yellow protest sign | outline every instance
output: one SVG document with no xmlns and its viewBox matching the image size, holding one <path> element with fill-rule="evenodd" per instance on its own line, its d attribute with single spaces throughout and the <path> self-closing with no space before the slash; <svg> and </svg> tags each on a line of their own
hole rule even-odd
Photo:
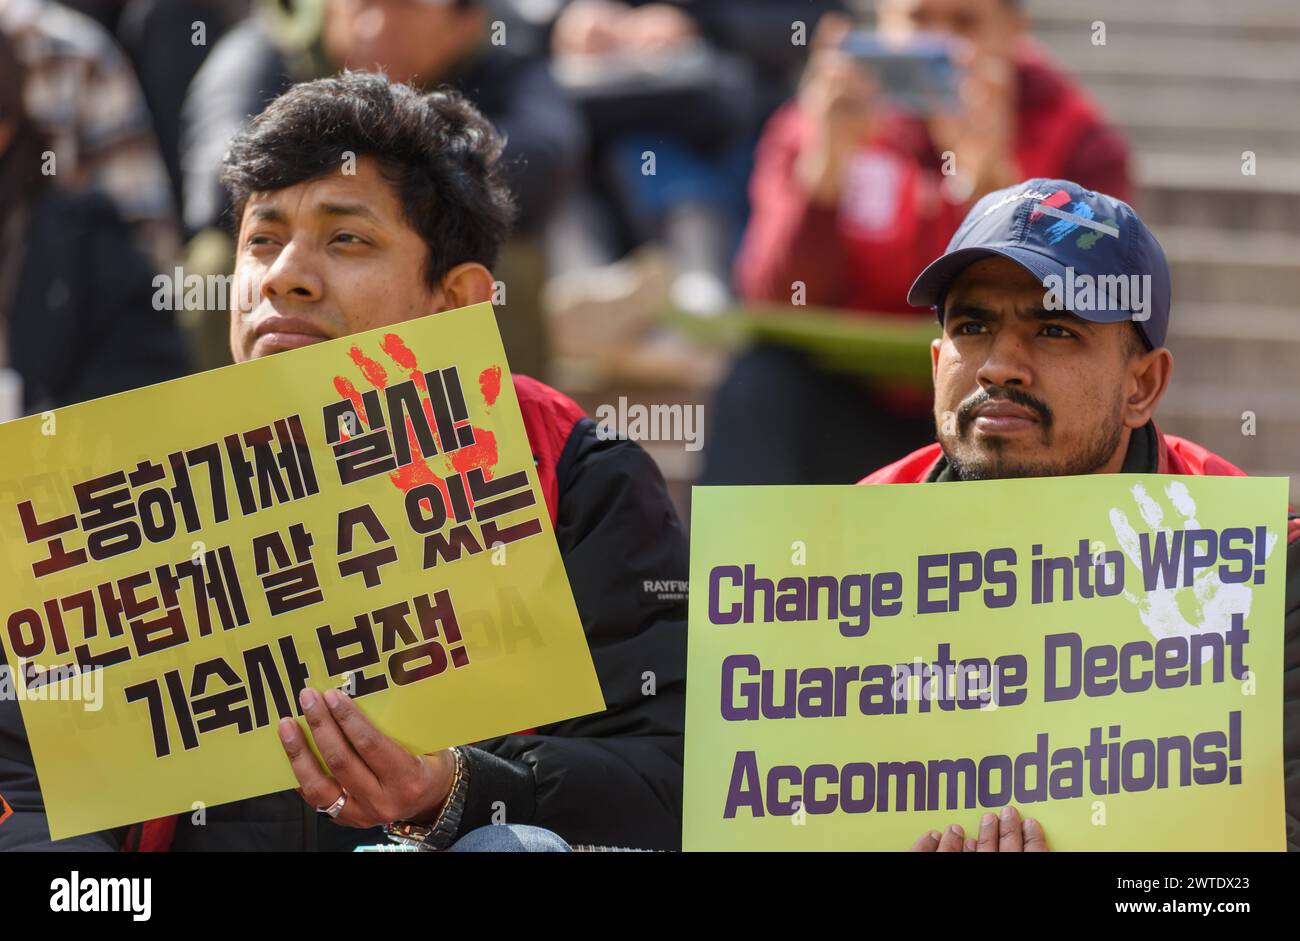
<svg viewBox="0 0 1300 941">
<path fill-rule="evenodd" d="M 1125 474 L 960 483 L 845 487 L 695 488 L 693 498 L 684 810 L 685 849 L 908 849 L 925 831 L 957 823 L 973 836 L 982 814 L 1012 804 L 1041 822 L 1053 849 L 1284 850 L 1282 698 L 1286 480 Z"/>
<path fill-rule="evenodd" d="M 297 786 L 274 729 L 282 716 L 298 715 L 297 692 L 305 685 L 346 689 L 383 731 L 416 753 L 480 740 L 601 710 L 604 705 L 553 531 L 490 305 L 452 311 L 0 425 L 0 597 L 4 597 L 3 639 L 55 839 Z"/>
</svg>

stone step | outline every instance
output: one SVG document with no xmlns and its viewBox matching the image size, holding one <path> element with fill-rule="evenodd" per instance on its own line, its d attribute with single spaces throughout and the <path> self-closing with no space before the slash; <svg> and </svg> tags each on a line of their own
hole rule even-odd
<svg viewBox="0 0 1300 941">
<path fill-rule="evenodd" d="M 1243 423 L 1252 417 L 1258 423 L 1295 427 L 1286 445 L 1288 457 L 1300 472 L 1300 388 L 1293 379 L 1300 354 L 1300 344 L 1295 341 L 1267 343 L 1263 341 L 1214 341 L 1195 337 L 1172 335 L 1167 342 L 1174 356 L 1174 371 L 1163 411 L 1172 411 L 1186 417 Z"/>
<path fill-rule="evenodd" d="M 1108 113 L 1108 120 L 1126 136 L 1135 153 L 1152 152 L 1178 152 L 1193 156 L 1210 157 L 1225 153 L 1240 155 L 1243 150 L 1253 150 L 1257 155 L 1269 153 L 1284 157 L 1300 156 L 1300 125 L 1282 125 L 1245 130 L 1241 128 L 1187 125 L 1171 122 L 1163 124 L 1146 124 L 1138 120 L 1128 120 L 1144 116 Z"/>
<path fill-rule="evenodd" d="M 1226 381 L 1215 381 L 1204 374 L 1189 382 L 1189 376 L 1180 375 L 1176 364 L 1175 375 L 1161 408 L 1162 413 L 1174 414 L 1186 419 L 1235 424 L 1234 435 L 1242 435 L 1242 424 L 1253 414 L 1257 426 L 1269 425 L 1287 428 L 1287 433 L 1275 436 L 1274 446 L 1285 450 L 1293 462 L 1300 453 L 1300 388 L 1278 384 L 1268 385 L 1265 381 L 1244 385 L 1239 382 L 1240 373 L 1229 375 Z M 1295 469 L 1300 471 L 1300 462 Z"/>
<path fill-rule="evenodd" d="M 1274 41 L 1213 33 L 1181 35 L 1172 40 L 1165 39 L 1163 33 L 1147 29 L 1108 27 L 1105 45 L 1093 45 L 1091 23 L 1036 25 L 1032 33 L 1051 53 L 1057 63 L 1066 71 L 1087 83 L 1093 75 L 1108 75 L 1144 81 L 1148 79 L 1178 80 L 1193 86 L 1220 79 L 1285 84 L 1293 87 L 1300 84 L 1300 42 L 1290 40 Z"/>
<path fill-rule="evenodd" d="M 1300 359 L 1300 340 L 1293 335 L 1270 342 L 1264 337 L 1215 339 L 1184 332 L 1169 339 L 1175 357 L 1174 378 L 1157 415 L 1163 428 L 1201 443 L 1254 474 L 1291 475 L 1293 494 L 1300 496 L 1300 389 L 1294 379 Z M 1218 324 L 1226 332 L 1227 324 Z"/>
<path fill-rule="evenodd" d="M 1231 132 L 1240 135 L 1237 151 L 1262 147 L 1252 136 L 1255 132 L 1280 127 L 1293 132 L 1300 131 L 1300 97 L 1294 87 L 1267 84 L 1208 80 L 1199 86 L 1180 84 L 1178 80 L 1149 79 L 1136 89 L 1132 81 L 1112 76 L 1092 76 L 1086 85 L 1109 119 L 1123 126 L 1159 128 L 1197 128 L 1220 134 Z"/>
<path fill-rule="evenodd" d="M 1106 23 L 1108 34 L 1117 29 L 1141 29 L 1149 31 L 1169 42 L 1174 42 L 1185 34 L 1201 34 L 1257 36 L 1274 42 L 1300 38 L 1300 5 L 1290 0 L 1144 0 L 1028 0 L 1024 7 L 1035 28 L 1059 27 L 1064 24 L 1090 24 L 1099 20 Z"/>
<path fill-rule="evenodd" d="M 1275 306 L 1279 300 L 1300 297 L 1300 235 L 1288 232 L 1226 231 L 1215 228 L 1183 226 L 1153 226 L 1153 231 L 1162 244 L 1171 266 L 1175 296 L 1203 303 L 1233 303 L 1241 305 Z"/>
<path fill-rule="evenodd" d="M 1276 268 L 1241 265 L 1207 263 L 1197 264 L 1174 262 L 1170 266 L 1178 296 L 1210 301 L 1224 301 L 1235 300 L 1245 304 L 1266 304 L 1282 296 L 1296 296 L 1300 289 L 1300 268 Z"/>
<path fill-rule="evenodd" d="M 1136 204 L 1144 219 L 1152 226 L 1178 226 L 1300 232 L 1300 158 L 1278 153 L 1255 153 L 1255 175 L 1243 174 L 1240 152 L 1226 151 L 1215 154 L 1192 154 L 1161 152 L 1136 153 L 1133 165 L 1138 189 Z"/>
<path fill-rule="evenodd" d="M 1264 360 L 1257 351 L 1248 352 L 1222 344 L 1216 355 L 1209 351 L 1191 352 L 1188 341 L 1170 338 L 1169 345 L 1174 357 L 1174 371 L 1168 399 L 1184 411 L 1207 409 L 1206 414 L 1245 422 L 1247 411 L 1258 421 L 1300 422 L 1300 390 L 1283 386 L 1286 377 L 1294 373 L 1296 357 L 1300 354 L 1300 345 L 1293 344 L 1287 352 Z M 1300 440 L 1292 440 L 1292 454 L 1300 471 Z"/>
<path fill-rule="evenodd" d="M 1174 283 L 1174 308 L 1171 321 L 1171 336 L 1180 340 L 1210 344 L 1219 343 L 1264 344 L 1289 349 L 1300 343 L 1300 311 L 1290 306 L 1248 305 L 1232 302 L 1218 304 L 1192 299 L 1182 300 L 1179 286 Z M 1300 377 L 1292 382 L 1300 388 Z"/>
<path fill-rule="evenodd" d="M 1191 413 L 1176 400 L 1165 400 L 1157 413 L 1157 422 L 1163 431 L 1186 438 L 1208 448 L 1251 474 L 1290 477 L 1293 504 L 1300 495 L 1300 465 L 1294 440 L 1300 431 L 1300 421 L 1256 420 L 1252 434 L 1243 433 L 1245 427 L 1240 417 L 1231 415 L 1216 417 Z"/>
</svg>

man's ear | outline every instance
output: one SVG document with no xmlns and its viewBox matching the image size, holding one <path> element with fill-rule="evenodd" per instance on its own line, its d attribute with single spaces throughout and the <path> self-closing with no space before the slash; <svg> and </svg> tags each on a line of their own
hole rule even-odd
<svg viewBox="0 0 1300 941">
<path fill-rule="evenodd" d="M 937 369 L 940 352 L 942 345 L 943 337 L 932 340 L 930 347 L 932 363 L 932 386 L 937 378 Z"/>
<path fill-rule="evenodd" d="M 440 285 L 442 303 L 437 312 L 463 307 L 479 303 L 490 301 L 494 293 L 495 281 L 491 272 L 481 264 L 476 262 L 466 262 L 452 268 L 444 276 Z"/>
<path fill-rule="evenodd" d="M 1134 429 L 1143 427 L 1152 417 L 1169 384 L 1173 367 L 1173 358 L 1169 349 L 1161 347 L 1134 357 L 1129 364 L 1129 393 L 1124 403 L 1124 424 Z"/>
</svg>

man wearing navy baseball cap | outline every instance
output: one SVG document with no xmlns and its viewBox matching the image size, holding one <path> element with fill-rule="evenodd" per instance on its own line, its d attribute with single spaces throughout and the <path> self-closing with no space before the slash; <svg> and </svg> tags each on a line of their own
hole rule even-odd
<svg viewBox="0 0 1300 941">
<path fill-rule="evenodd" d="M 912 483 L 1100 473 L 1149 473 L 1244 476 L 1243 471 L 1199 445 L 1159 431 L 1152 418 L 1170 380 L 1174 358 L 1164 346 L 1170 318 L 1170 272 L 1160 245 L 1128 203 L 1063 180 L 1035 179 L 986 195 L 971 210 L 944 253 L 921 273 L 908 293 L 910 304 L 934 307 L 943 333 L 931 346 L 938 441 L 864 478 L 861 484 Z M 1288 523 L 1284 715 L 1288 846 L 1300 847 L 1300 581 L 1300 519 L 1292 514 Z M 957 825 L 922 836 L 913 849 L 925 851 L 1028 850 L 1048 848 L 1042 827 L 1008 807 L 999 815 L 985 814 L 971 838 Z"/>
</svg>

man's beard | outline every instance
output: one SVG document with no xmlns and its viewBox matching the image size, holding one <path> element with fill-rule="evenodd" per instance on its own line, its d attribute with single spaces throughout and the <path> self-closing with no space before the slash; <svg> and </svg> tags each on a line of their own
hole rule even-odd
<svg viewBox="0 0 1300 941">
<path fill-rule="evenodd" d="M 1117 398 L 1111 415 L 1084 444 L 1080 450 L 1053 463 L 1049 458 L 1052 442 L 1053 413 L 1046 403 L 1014 387 L 993 387 L 992 392 L 982 387 L 961 403 L 957 411 L 957 439 L 968 443 L 975 409 L 989 401 L 1002 400 L 1009 401 L 1033 411 L 1039 417 L 1044 453 L 1043 460 L 1017 460 L 1004 455 L 1006 441 L 997 437 L 990 438 L 985 446 L 989 454 L 965 460 L 958 457 L 941 435 L 940 444 L 954 475 L 960 480 L 978 480 L 1079 475 L 1094 473 L 1109 462 L 1119 446 L 1123 428 L 1121 418 L 1122 402 Z"/>
</svg>

